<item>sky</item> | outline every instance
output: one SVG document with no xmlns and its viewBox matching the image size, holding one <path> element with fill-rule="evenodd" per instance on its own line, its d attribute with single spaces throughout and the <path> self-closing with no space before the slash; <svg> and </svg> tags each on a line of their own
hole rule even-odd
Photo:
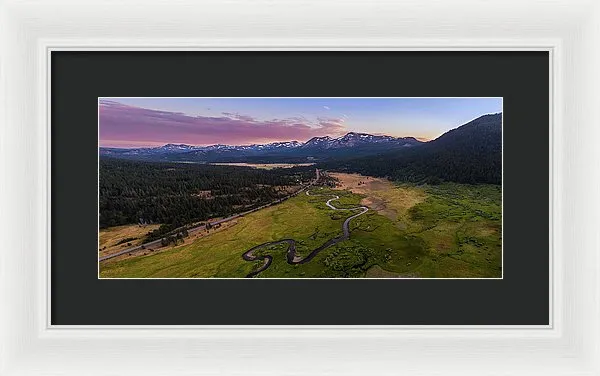
<svg viewBox="0 0 600 376">
<path fill-rule="evenodd" d="M 482 115 L 502 111 L 502 98 L 153 98 L 114 98 L 104 97 L 99 99 L 99 125 L 100 147 L 153 147 L 171 143 L 195 145 L 212 145 L 216 144 L 245 145 L 294 140 L 304 142 L 313 137 L 322 136 L 338 137 L 350 132 L 358 132 L 399 137 L 411 136 L 423 140 L 435 139 L 442 134 Z"/>
</svg>

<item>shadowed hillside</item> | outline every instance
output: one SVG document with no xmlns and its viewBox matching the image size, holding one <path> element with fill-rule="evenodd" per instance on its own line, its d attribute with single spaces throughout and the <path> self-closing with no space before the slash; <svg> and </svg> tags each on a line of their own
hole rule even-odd
<svg viewBox="0 0 600 376">
<path fill-rule="evenodd" d="M 462 183 L 480 183 L 501 184 L 502 174 L 502 113 L 482 116 L 446 133 L 434 140 L 423 144 L 418 148 L 411 148 L 372 156 L 325 163 L 322 167 L 334 170 L 358 172 L 362 174 L 389 178 L 393 180 L 412 182 L 437 184 L 442 181 L 450 181 Z"/>
</svg>

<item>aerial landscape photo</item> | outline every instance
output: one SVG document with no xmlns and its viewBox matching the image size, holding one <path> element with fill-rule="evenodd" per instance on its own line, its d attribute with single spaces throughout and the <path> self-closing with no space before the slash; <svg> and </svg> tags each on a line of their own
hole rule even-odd
<svg viewBox="0 0 600 376">
<path fill-rule="evenodd" d="M 98 264 L 99 278 L 396 278 L 502 278 L 502 101 L 501 97 L 429 98 L 250 98 L 102 97 L 98 99 L 99 151 L 99 213 Z"/>
</svg>

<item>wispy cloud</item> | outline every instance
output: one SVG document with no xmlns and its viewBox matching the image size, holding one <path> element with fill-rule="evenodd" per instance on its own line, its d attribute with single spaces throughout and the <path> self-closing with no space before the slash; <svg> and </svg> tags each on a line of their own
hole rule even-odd
<svg viewBox="0 0 600 376">
<path fill-rule="evenodd" d="M 345 133 L 344 118 L 319 118 L 315 121 L 310 121 L 303 117 L 297 117 L 281 119 L 262 120 L 238 113 L 223 113 L 219 116 L 190 116 L 184 113 L 164 111 L 127 105 L 114 101 L 100 100 L 100 140 L 102 146 L 124 146 L 155 145 L 167 143 L 185 143 L 198 145 L 223 144 L 243 144 L 295 140 L 304 141 L 316 136 L 337 136 Z"/>
<path fill-rule="evenodd" d="M 330 107 L 326 106 L 323 106 L 324 109 L 329 110 L 330 110 Z"/>
</svg>

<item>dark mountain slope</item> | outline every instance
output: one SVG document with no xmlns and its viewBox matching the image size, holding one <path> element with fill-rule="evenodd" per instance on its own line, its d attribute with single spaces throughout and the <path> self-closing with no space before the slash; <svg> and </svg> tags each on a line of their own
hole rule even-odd
<svg viewBox="0 0 600 376">
<path fill-rule="evenodd" d="M 423 144 L 418 148 L 409 148 L 379 155 L 326 163 L 322 167 L 335 170 L 359 172 L 366 175 L 379 176 L 401 181 L 437 183 L 443 181 L 451 181 L 463 183 L 482 183 L 501 184 L 502 174 L 502 113 L 481 116 L 462 126 L 447 132 L 433 141 Z"/>
</svg>

